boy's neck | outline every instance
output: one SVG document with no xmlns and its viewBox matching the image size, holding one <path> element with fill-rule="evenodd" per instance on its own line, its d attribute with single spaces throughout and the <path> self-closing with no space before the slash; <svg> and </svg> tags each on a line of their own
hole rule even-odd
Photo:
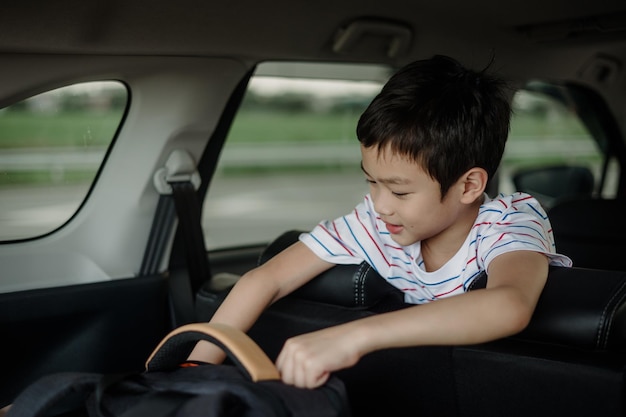
<svg viewBox="0 0 626 417">
<path fill-rule="evenodd" d="M 424 267 L 427 272 L 432 272 L 438 270 L 450 260 L 459 250 L 467 238 L 473 226 L 478 215 L 479 209 L 484 200 L 483 196 L 467 207 L 456 223 L 444 232 L 431 238 L 421 241 L 421 253 L 424 263 Z"/>
</svg>

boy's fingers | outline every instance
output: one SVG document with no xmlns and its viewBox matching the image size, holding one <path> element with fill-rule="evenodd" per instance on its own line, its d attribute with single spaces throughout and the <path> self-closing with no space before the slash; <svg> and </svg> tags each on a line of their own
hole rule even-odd
<svg viewBox="0 0 626 417">
<path fill-rule="evenodd" d="M 276 365 L 280 373 L 283 382 L 292 385 L 302 388 L 315 388 L 325 383 L 329 376 L 329 374 L 317 365 L 315 359 L 311 357 L 292 341 L 288 341 L 285 345 L 277 358 Z"/>
<path fill-rule="evenodd" d="M 328 379 L 331 373 L 327 372 L 323 372 L 318 375 L 313 377 L 311 384 L 306 388 L 316 388 L 324 384 Z"/>
</svg>

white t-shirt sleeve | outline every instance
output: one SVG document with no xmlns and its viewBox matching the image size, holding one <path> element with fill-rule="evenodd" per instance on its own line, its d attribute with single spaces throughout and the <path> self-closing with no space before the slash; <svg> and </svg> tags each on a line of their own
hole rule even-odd
<svg viewBox="0 0 626 417">
<path fill-rule="evenodd" d="M 481 207 L 478 226 L 480 230 L 478 234 L 478 256 L 485 270 L 494 258 L 504 253 L 520 250 L 527 250 L 542 253 L 549 257 L 551 265 L 571 266 L 572 262 L 568 257 L 557 254 L 551 227 L 548 217 L 543 209 L 536 199 L 524 193 L 517 193 L 511 196 L 499 197 Z"/>
<path fill-rule="evenodd" d="M 333 221 L 324 221 L 320 223 L 309 233 L 303 233 L 299 239 L 310 248 L 317 256 L 328 262 L 338 264 L 358 264 L 364 261 L 368 262 L 374 269 L 387 263 L 384 253 L 381 249 L 381 235 L 376 215 L 371 204 L 368 195 L 365 200 L 355 208 L 352 212 Z"/>
<path fill-rule="evenodd" d="M 335 225 L 343 220 L 340 218 L 333 221 L 324 221 L 320 223 L 309 233 L 304 233 L 300 235 L 300 240 L 320 258 L 328 262 L 336 264 L 360 264 L 364 259 L 357 257 L 354 248 L 349 248 L 341 239 L 341 233 L 338 233 Z"/>
</svg>

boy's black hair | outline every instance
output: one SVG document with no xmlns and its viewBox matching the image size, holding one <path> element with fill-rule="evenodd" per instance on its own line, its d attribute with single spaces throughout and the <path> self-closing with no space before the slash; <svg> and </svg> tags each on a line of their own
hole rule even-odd
<svg viewBox="0 0 626 417">
<path fill-rule="evenodd" d="M 375 146 L 382 150 L 387 148 L 420 164 L 425 171 L 440 184 L 442 200 L 451 186 L 468 170 L 474 167 L 484 168 L 491 179 L 499 165 L 509 131 L 511 109 L 506 92 L 507 85 L 504 81 L 483 71 L 477 72 L 467 69 L 454 59 L 438 55 L 430 59 L 417 61 L 407 65 L 392 76 L 361 116 L 357 126 L 357 136 L 362 145 L 369 148 Z"/>
</svg>

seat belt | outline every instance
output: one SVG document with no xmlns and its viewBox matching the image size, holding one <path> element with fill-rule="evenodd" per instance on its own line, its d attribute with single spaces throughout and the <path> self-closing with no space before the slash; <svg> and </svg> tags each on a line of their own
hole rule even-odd
<svg viewBox="0 0 626 417">
<path fill-rule="evenodd" d="M 185 181 L 176 181 L 170 183 L 172 191 L 179 224 L 181 226 L 185 245 L 187 265 L 189 272 L 192 292 L 195 294 L 206 280 L 210 279 L 210 273 L 203 231 L 201 224 L 201 218 L 200 205 L 197 199 L 196 190 L 191 182 Z"/>
<path fill-rule="evenodd" d="M 205 192 L 215 171 L 221 150 L 233 120 L 247 89 L 248 82 L 254 71 L 252 67 L 238 84 L 228 101 L 198 165 L 204 176 L 204 181 L 201 181 L 195 162 L 186 151 L 178 150 L 172 152 L 164 167 L 155 173 L 154 184 L 161 195 L 158 204 L 140 272 L 141 276 L 155 275 L 160 270 L 160 266 L 167 248 L 171 243 L 175 210 L 179 219 L 189 219 L 181 223 L 181 234 L 185 241 L 183 246 L 188 265 L 188 272 L 170 268 L 170 287 L 173 323 L 175 327 L 195 321 L 194 295 L 203 283 L 211 278 L 209 263 L 204 239 L 197 236 L 202 233 L 199 203 L 196 199 L 184 197 L 189 190 L 180 190 L 181 187 L 170 185 L 179 182 L 191 182 L 195 191 Z M 188 203 L 196 208 L 184 209 Z M 194 237 L 187 239 L 187 234 Z M 175 200 L 181 201 L 175 205 Z"/>
<path fill-rule="evenodd" d="M 175 327 L 195 321 L 194 295 L 205 281 L 209 280 L 211 275 L 201 222 L 201 211 L 196 191 L 200 187 L 201 180 L 194 161 L 187 151 L 178 149 L 173 151 L 168 158 L 163 168 L 156 171 L 153 180 L 155 187 L 161 196 L 154 219 L 148 248 L 142 264 L 142 275 L 158 272 L 157 262 L 161 259 L 169 240 L 169 235 L 174 217 L 173 210 L 175 210 L 184 243 L 187 271 L 169 271 L 170 275 L 168 279 L 170 289 L 173 323 Z"/>
</svg>

